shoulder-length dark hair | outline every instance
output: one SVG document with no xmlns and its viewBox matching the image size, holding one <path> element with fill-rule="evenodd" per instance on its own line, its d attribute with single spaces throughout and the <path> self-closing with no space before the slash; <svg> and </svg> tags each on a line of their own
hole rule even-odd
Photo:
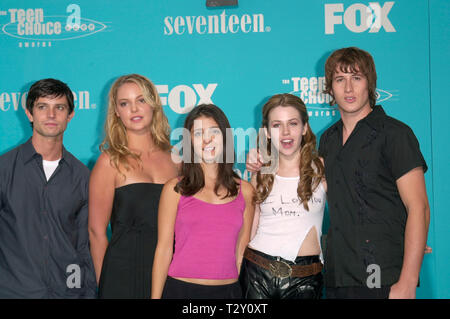
<svg viewBox="0 0 450 319">
<path fill-rule="evenodd" d="M 222 159 L 218 164 L 218 170 L 217 179 L 215 184 L 214 191 L 218 196 L 219 187 L 223 186 L 227 191 L 226 195 L 221 199 L 225 198 L 237 196 L 238 192 L 239 186 L 235 179 L 240 177 L 233 171 L 234 157 L 234 142 L 231 133 L 231 137 L 227 138 L 227 129 L 230 129 L 229 121 L 223 111 L 215 105 L 211 104 L 201 104 L 193 109 L 188 115 L 185 120 L 184 128 L 190 133 L 196 119 L 203 116 L 214 120 L 217 124 L 222 134 L 223 148 Z M 186 135 L 183 140 L 183 152 L 190 152 L 190 160 L 186 160 L 184 155 L 181 170 L 181 178 L 174 188 L 174 190 L 184 196 L 192 196 L 201 190 L 205 185 L 203 169 L 200 164 L 194 161 L 194 151 L 191 139 L 191 134 Z M 227 154 L 227 152 L 232 152 L 232 154 Z"/>
</svg>

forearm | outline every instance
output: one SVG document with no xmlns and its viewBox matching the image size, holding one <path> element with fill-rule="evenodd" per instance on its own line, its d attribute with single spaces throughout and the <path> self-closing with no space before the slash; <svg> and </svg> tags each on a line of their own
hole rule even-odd
<svg viewBox="0 0 450 319">
<path fill-rule="evenodd" d="M 247 247 L 250 240 L 250 229 L 246 229 L 241 234 L 237 244 L 236 251 L 236 262 L 238 273 L 240 273 L 241 266 L 245 250 Z"/>
<path fill-rule="evenodd" d="M 99 234 L 92 232 L 89 233 L 90 241 L 90 247 L 92 259 L 94 266 L 96 277 L 97 285 L 99 282 L 100 276 L 104 258 L 106 250 L 108 246 L 108 239 L 106 234 Z"/>
<path fill-rule="evenodd" d="M 151 299 L 160 299 L 162 295 L 163 290 L 167 277 L 169 267 L 172 259 L 173 253 L 172 249 L 164 249 L 161 247 L 157 247 L 155 253 L 153 267 L 152 272 L 152 276 Z"/>
<path fill-rule="evenodd" d="M 408 217 L 405 230 L 404 255 L 402 269 L 398 283 L 411 287 L 416 287 L 418 282 L 419 276 L 424 254 L 424 249 L 426 245 L 429 225 L 429 209 L 427 205 L 423 206 L 425 207 L 413 208 L 408 212 Z"/>
<path fill-rule="evenodd" d="M 248 242 L 245 246 L 239 245 L 236 252 L 236 264 L 238 272 L 238 274 L 240 274 L 241 264 L 242 266 L 243 255 L 246 248 L 248 244 Z"/>
</svg>

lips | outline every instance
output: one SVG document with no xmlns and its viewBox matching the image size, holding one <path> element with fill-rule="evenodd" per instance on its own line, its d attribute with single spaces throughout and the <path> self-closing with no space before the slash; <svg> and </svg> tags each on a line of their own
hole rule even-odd
<svg viewBox="0 0 450 319">
<path fill-rule="evenodd" d="M 141 116 L 135 116 L 131 118 L 131 121 L 136 122 L 142 120 L 143 117 Z"/>
<path fill-rule="evenodd" d="M 345 97 L 344 100 L 349 103 L 352 103 L 356 101 L 356 98 L 354 97 Z"/>
<path fill-rule="evenodd" d="M 293 146 L 294 140 L 292 139 L 282 139 L 280 142 L 280 143 L 283 147 L 284 148 L 291 148 Z"/>
<path fill-rule="evenodd" d="M 215 150 L 215 147 L 211 146 L 207 146 L 209 147 L 204 147 L 203 150 L 205 152 L 211 152 Z"/>
</svg>

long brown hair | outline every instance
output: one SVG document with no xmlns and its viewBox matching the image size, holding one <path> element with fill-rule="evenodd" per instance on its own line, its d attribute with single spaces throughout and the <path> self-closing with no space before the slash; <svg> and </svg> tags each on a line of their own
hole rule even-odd
<svg viewBox="0 0 450 319">
<path fill-rule="evenodd" d="M 155 86 L 149 79 L 141 75 L 135 74 L 129 74 L 118 78 L 110 88 L 107 115 L 105 126 L 105 137 L 99 148 L 110 156 L 111 162 L 116 169 L 121 173 L 120 167 L 122 166 L 127 170 L 131 169 L 128 159 L 132 158 L 140 163 L 140 155 L 131 151 L 128 147 L 128 139 L 126 129 L 119 117 L 117 117 L 115 112 L 117 105 L 117 93 L 119 88 L 126 83 L 134 83 L 138 85 L 146 102 L 151 105 L 153 112 L 152 121 L 150 125 L 150 133 L 155 146 L 162 150 L 171 150 L 170 137 L 170 127 L 166 116 L 163 111 L 161 101 Z"/>
<path fill-rule="evenodd" d="M 234 147 L 233 139 L 228 141 L 226 132 L 230 127 L 229 121 L 223 111 L 218 107 L 212 104 L 201 104 L 193 109 L 188 115 L 185 120 L 184 128 L 190 132 L 196 119 L 202 116 L 212 118 L 218 125 L 222 133 L 223 148 L 222 159 L 218 164 L 218 171 L 217 178 L 214 189 L 214 192 L 219 196 L 218 191 L 220 186 L 223 186 L 227 191 L 226 195 L 221 199 L 228 197 L 233 197 L 238 194 L 239 186 L 235 179 L 240 177 L 233 171 L 234 158 Z M 183 148 L 183 152 L 190 152 L 190 161 L 183 160 L 181 170 L 181 178 L 174 188 L 175 191 L 185 196 L 192 196 L 201 190 L 205 185 L 204 175 L 203 170 L 200 164 L 193 161 L 194 156 L 194 151 L 193 146 L 190 140 L 190 134 L 188 137 L 184 137 Z M 233 154 L 227 154 L 227 150 L 233 152 Z M 226 160 L 233 157 L 232 162 Z M 186 146 L 191 144 L 190 149 Z M 185 140 L 189 137 L 189 141 Z M 232 143 L 229 145 L 226 143 Z"/>
<path fill-rule="evenodd" d="M 301 145 L 299 166 L 300 174 L 300 178 L 297 190 L 297 194 L 306 210 L 309 210 L 308 202 L 311 198 L 314 191 L 319 185 L 324 175 L 324 168 L 317 151 L 316 146 L 316 138 L 309 125 L 307 125 L 306 132 L 302 138 Z M 303 125 L 307 124 L 309 119 L 305 104 L 299 97 L 291 94 L 278 94 L 271 97 L 265 104 L 262 111 L 263 114 L 262 127 L 269 130 L 269 114 L 271 110 L 279 106 L 284 107 L 292 106 L 298 111 Z M 259 171 L 256 178 L 257 184 L 254 200 L 258 204 L 263 202 L 268 196 L 272 190 L 274 179 L 274 174 L 262 174 Z M 268 139 L 267 148 L 267 152 L 270 153 L 271 141 Z"/>
</svg>

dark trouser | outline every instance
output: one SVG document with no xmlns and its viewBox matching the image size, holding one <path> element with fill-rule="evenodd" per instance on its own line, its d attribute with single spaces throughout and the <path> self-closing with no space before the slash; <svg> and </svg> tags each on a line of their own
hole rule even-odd
<svg viewBox="0 0 450 319">
<path fill-rule="evenodd" d="M 242 287 L 243 297 L 247 299 L 320 299 L 323 285 L 323 278 L 321 273 L 301 278 L 297 277 L 293 277 L 279 278 L 273 275 L 271 271 L 267 270 L 244 258 L 239 279 Z M 279 259 L 291 265 L 308 265 L 316 262 L 320 262 L 319 256 L 303 256 L 296 258 L 295 263 L 281 258 Z M 269 260 L 277 260 L 277 258 L 255 250 L 251 250 L 255 253 Z"/>
<path fill-rule="evenodd" d="M 238 282 L 222 285 L 203 285 L 191 283 L 176 279 L 168 276 L 162 294 L 162 299 L 242 299 L 242 293 L 241 288 Z"/>
<path fill-rule="evenodd" d="M 334 288 L 326 287 L 326 298 L 329 299 L 388 299 L 390 291 L 390 286 L 383 286 L 379 288 L 357 287 L 332 287 Z"/>
</svg>

